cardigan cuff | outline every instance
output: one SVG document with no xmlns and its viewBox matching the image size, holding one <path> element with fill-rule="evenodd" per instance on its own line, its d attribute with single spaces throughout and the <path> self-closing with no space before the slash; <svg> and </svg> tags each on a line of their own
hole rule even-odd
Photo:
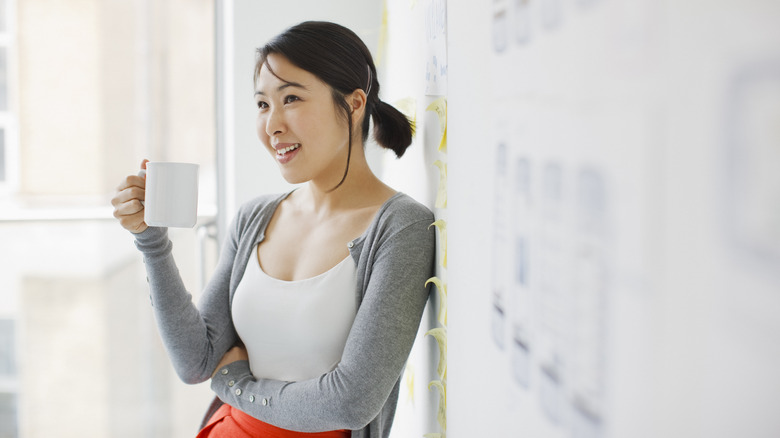
<svg viewBox="0 0 780 438">
<path fill-rule="evenodd" d="M 248 384 L 253 381 L 249 362 L 245 360 L 241 360 L 229 364 L 220 368 L 211 380 L 211 388 L 222 401 L 240 409 L 242 409 L 246 412 L 247 405 L 252 405 L 259 407 L 271 408 L 272 402 L 272 398 L 270 394 L 255 394 Z"/>
<path fill-rule="evenodd" d="M 138 250 L 145 254 L 153 254 L 161 252 L 167 249 L 169 240 L 168 237 L 167 228 L 163 227 L 151 227 L 151 226 L 142 232 L 134 235 L 135 237 L 135 244 Z"/>
</svg>

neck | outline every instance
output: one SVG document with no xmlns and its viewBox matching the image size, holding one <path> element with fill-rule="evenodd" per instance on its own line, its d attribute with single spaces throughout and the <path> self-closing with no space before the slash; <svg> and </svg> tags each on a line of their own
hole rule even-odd
<svg viewBox="0 0 780 438">
<path fill-rule="evenodd" d="M 356 207 L 366 202 L 376 190 L 386 187 L 373 173 L 369 167 L 364 154 L 353 153 L 348 172 L 342 183 L 334 189 L 335 185 L 340 181 L 343 174 L 335 181 L 331 180 L 322 182 L 311 180 L 304 186 L 307 196 L 314 210 L 324 213 L 344 208 Z"/>
</svg>

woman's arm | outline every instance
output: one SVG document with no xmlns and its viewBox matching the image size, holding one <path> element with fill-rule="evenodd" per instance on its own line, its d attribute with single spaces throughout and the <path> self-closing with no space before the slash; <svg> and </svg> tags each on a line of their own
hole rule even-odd
<svg viewBox="0 0 780 438">
<path fill-rule="evenodd" d="M 207 380 L 221 357 L 233 343 L 236 337 L 227 307 L 232 266 L 236 251 L 237 234 L 235 221 L 229 241 L 226 245 L 214 276 L 203 295 L 206 311 L 201 314 L 193 304 L 190 295 L 185 289 L 172 255 L 172 244 L 168 238 L 166 228 L 148 227 L 144 220 L 145 180 L 144 174 L 148 160 L 144 159 L 141 165 L 142 173 L 124 178 L 111 201 L 114 208 L 114 214 L 122 227 L 135 234 L 137 247 L 143 252 L 152 299 L 162 338 L 177 372 L 184 382 L 195 383 Z"/>
<path fill-rule="evenodd" d="M 342 359 L 335 370 L 317 378 L 298 382 L 288 382 L 253 378 L 247 361 L 238 361 L 218 369 L 212 381 L 212 388 L 222 400 L 261 420 L 286 429 L 308 432 L 342 429 L 361 429 L 378 415 L 400 376 L 415 338 L 428 295 L 425 281 L 432 275 L 435 256 L 435 241 L 434 230 L 428 228 L 434 217 L 428 211 L 396 232 L 379 238 L 382 242 L 362 251 L 373 251 L 370 275 L 363 299 L 348 337 Z"/>
<path fill-rule="evenodd" d="M 201 303 L 196 307 L 182 280 L 172 254 L 173 243 L 169 240 L 166 228 L 150 227 L 136 236 L 136 246 L 143 253 L 154 311 L 161 337 L 176 372 L 183 381 L 190 384 L 199 383 L 209 379 L 222 356 L 236 341 L 237 337 L 230 318 L 229 299 L 229 287 L 237 246 L 235 232 L 227 239 L 214 274 L 202 294 Z"/>
</svg>

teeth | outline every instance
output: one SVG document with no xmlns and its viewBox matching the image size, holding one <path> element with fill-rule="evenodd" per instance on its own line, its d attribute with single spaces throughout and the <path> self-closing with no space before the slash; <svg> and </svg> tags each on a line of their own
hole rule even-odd
<svg viewBox="0 0 780 438">
<path fill-rule="evenodd" d="M 286 153 L 296 149 L 300 147 L 300 144 L 296 143 L 288 147 L 277 150 L 277 154 L 280 155 L 285 155 Z"/>
</svg>

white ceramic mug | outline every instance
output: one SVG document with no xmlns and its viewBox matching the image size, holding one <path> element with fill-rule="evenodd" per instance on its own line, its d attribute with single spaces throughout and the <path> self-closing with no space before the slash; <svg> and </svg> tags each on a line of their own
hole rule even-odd
<svg viewBox="0 0 780 438">
<path fill-rule="evenodd" d="M 194 226 L 197 220 L 198 184 L 198 165 L 190 163 L 166 162 L 147 162 L 146 167 L 146 184 L 144 221 L 148 226 L 167 227 L 179 227 L 190 228 Z"/>
</svg>

